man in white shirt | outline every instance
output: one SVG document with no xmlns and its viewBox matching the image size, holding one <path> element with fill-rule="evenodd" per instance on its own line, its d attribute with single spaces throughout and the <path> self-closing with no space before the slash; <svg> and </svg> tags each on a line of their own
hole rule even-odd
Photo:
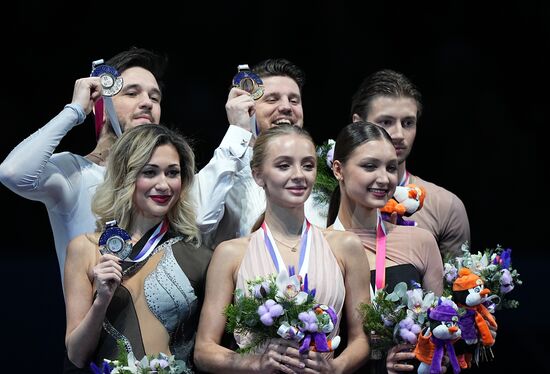
<svg viewBox="0 0 550 374">
<path fill-rule="evenodd" d="M 105 165 L 110 149 L 117 137 L 106 113 L 96 113 L 98 117 L 103 118 L 95 149 L 85 157 L 69 152 L 54 153 L 61 140 L 74 127 L 82 123 L 102 94 L 102 90 L 99 77 L 84 77 L 75 82 L 72 101 L 59 114 L 13 149 L 0 166 L 0 181 L 7 187 L 22 197 L 44 203 L 49 215 L 60 271 L 62 283 L 64 279 L 64 266 L 67 246 L 70 240 L 81 234 L 96 230 L 95 218 L 91 210 L 91 200 L 98 184 L 104 180 Z M 105 63 L 115 68 L 123 79 L 122 91 L 111 97 L 121 131 L 146 123 L 159 123 L 161 115 L 162 79 L 168 61 L 165 57 L 144 49 L 133 48 L 118 54 Z M 221 144 L 215 152 L 212 161 L 195 176 L 192 195 L 198 201 L 202 215 L 197 215 L 197 223 L 202 232 L 210 232 L 217 223 L 212 217 L 219 204 L 212 196 L 220 196 L 223 192 L 217 192 L 218 188 L 225 189 L 224 180 L 229 173 L 242 168 L 242 158 L 251 137 L 251 133 L 232 125 Z"/>
<path fill-rule="evenodd" d="M 226 105 L 226 111 L 230 128 L 237 127 L 244 135 L 247 131 L 251 136 L 250 123 L 251 117 L 255 115 L 257 126 L 260 132 L 265 129 L 285 123 L 303 127 L 303 113 L 301 93 L 305 78 L 304 73 L 295 65 L 286 59 L 268 59 L 256 65 L 251 69 L 263 80 L 264 92 L 262 97 L 255 101 L 249 93 L 238 88 L 231 88 Z M 243 153 L 239 167 L 227 175 L 224 181 L 225 189 L 218 187 L 217 192 L 223 194 L 215 196 L 208 196 L 218 202 L 219 209 L 210 209 L 215 213 L 209 222 L 211 230 L 204 236 L 205 244 L 214 249 L 220 242 L 249 234 L 253 226 L 265 210 L 265 193 L 253 180 L 250 167 L 250 161 L 254 139 L 252 138 Z M 319 210 L 315 206 L 311 196 L 306 202 L 306 217 L 314 224 L 324 227 L 326 218 L 319 215 Z M 205 205 L 199 204 L 199 216 L 206 216 L 203 212 Z"/>
</svg>

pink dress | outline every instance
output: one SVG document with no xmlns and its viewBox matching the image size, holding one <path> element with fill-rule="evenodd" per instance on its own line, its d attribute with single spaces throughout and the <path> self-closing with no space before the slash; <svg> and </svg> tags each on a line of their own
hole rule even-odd
<svg viewBox="0 0 550 374">
<path fill-rule="evenodd" d="M 310 233 L 311 245 L 309 255 L 309 263 L 307 271 L 310 290 L 316 288 L 315 301 L 331 306 L 337 312 L 338 320 L 333 331 L 327 337 L 331 339 L 339 333 L 339 327 L 341 320 L 345 294 L 344 280 L 338 263 L 329 245 L 320 229 L 311 224 Z M 246 291 L 246 281 L 261 276 L 278 273 L 277 268 L 266 246 L 264 239 L 264 232 L 261 228 L 252 234 L 249 246 L 244 256 L 238 271 L 236 287 Z M 249 338 L 235 334 L 235 338 L 239 346 L 245 346 Z M 299 270 L 297 264 L 283 264 L 288 270 L 288 265 L 294 265 L 297 274 Z M 327 357 L 332 357 L 332 353 L 327 353 Z M 278 251 L 274 245 L 274 252 Z"/>
</svg>

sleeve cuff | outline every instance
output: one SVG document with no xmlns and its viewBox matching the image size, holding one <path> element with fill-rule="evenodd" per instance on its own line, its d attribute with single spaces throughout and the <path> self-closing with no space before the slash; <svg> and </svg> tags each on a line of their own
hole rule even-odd
<svg viewBox="0 0 550 374">
<path fill-rule="evenodd" d="M 230 125 L 221 143 L 219 148 L 228 149 L 231 154 L 236 157 L 241 158 L 245 153 L 249 145 L 250 140 L 252 136 L 251 132 L 234 125 Z"/>
<path fill-rule="evenodd" d="M 86 117 L 86 115 L 81 105 L 77 103 L 70 103 L 72 104 L 68 104 L 63 108 L 68 108 L 73 110 L 77 115 L 77 124 L 79 124 L 83 123 Z"/>
</svg>

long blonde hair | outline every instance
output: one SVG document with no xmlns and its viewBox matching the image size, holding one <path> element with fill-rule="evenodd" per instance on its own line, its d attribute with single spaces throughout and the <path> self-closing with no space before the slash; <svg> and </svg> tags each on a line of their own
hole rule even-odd
<svg viewBox="0 0 550 374">
<path fill-rule="evenodd" d="M 135 214 L 133 199 L 137 177 L 142 169 L 151 158 L 153 153 L 159 146 L 167 144 L 173 145 L 178 152 L 181 171 L 181 181 L 182 187 L 179 199 L 170 210 L 167 215 L 172 230 L 187 237 L 185 241 L 190 241 L 200 245 L 200 234 L 197 226 L 194 207 L 189 198 L 188 194 L 192 184 L 195 171 L 194 153 L 188 143 L 183 136 L 161 125 L 150 124 L 138 126 L 124 132 L 111 148 L 104 182 L 98 186 L 92 202 L 92 211 L 97 216 L 96 225 L 97 231 L 102 231 L 105 227 L 106 222 L 116 219 L 119 225 L 124 228 L 128 228 L 132 226 Z"/>
</svg>

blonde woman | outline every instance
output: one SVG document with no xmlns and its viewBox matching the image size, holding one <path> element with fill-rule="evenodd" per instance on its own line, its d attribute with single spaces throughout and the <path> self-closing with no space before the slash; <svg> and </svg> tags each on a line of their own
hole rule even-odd
<svg viewBox="0 0 550 374">
<path fill-rule="evenodd" d="M 112 148 L 104 182 L 98 188 L 93 200 L 92 210 L 97 216 L 97 232 L 80 235 L 71 241 L 68 247 L 65 268 L 65 295 L 67 320 L 66 343 L 68 358 L 77 368 L 87 368 L 91 362 L 101 363 L 103 358 L 116 359 L 118 353 L 117 340 L 122 340 L 127 351 L 132 352 L 139 361 L 144 355 L 163 353 L 174 355 L 192 368 L 191 355 L 202 298 L 206 271 L 212 252 L 200 246 L 200 238 L 188 192 L 194 175 L 194 154 L 182 136 L 160 125 L 143 125 L 127 131 L 118 139 Z"/>
</svg>

